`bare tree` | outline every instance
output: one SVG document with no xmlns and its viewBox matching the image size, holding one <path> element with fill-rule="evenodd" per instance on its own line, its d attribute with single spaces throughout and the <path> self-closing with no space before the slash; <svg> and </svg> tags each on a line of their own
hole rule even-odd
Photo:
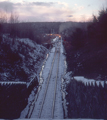
<svg viewBox="0 0 107 120">
<path fill-rule="evenodd" d="M 0 11 L 0 23 L 7 23 L 7 16 L 6 12 Z"/>
<path fill-rule="evenodd" d="M 7 16 L 6 12 L 0 10 L 0 42 L 2 39 L 3 32 L 4 24 L 5 23 L 7 23 Z"/>
<path fill-rule="evenodd" d="M 20 22 L 19 21 L 19 19 L 18 21 L 19 17 L 18 14 L 14 13 L 11 13 L 9 22 L 12 24 Z"/>
<path fill-rule="evenodd" d="M 17 35 L 17 28 L 18 30 L 17 25 L 18 21 L 19 22 L 18 18 L 19 18 L 18 14 L 14 13 L 11 13 L 9 21 L 10 25 L 10 35 L 13 39 L 13 42 L 14 44 L 14 40 Z"/>
</svg>

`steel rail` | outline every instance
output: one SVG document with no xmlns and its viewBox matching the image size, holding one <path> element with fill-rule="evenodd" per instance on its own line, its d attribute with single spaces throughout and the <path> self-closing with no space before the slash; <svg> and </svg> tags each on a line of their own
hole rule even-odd
<svg viewBox="0 0 107 120">
<path fill-rule="evenodd" d="M 42 103 L 38 117 L 39 118 L 41 118 L 41 115 L 43 107 L 45 100 L 47 92 L 48 86 L 49 86 L 49 82 L 51 77 L 53 66 L 55 61 L 56 53 L 56 49 L 55 51 L 54 58 L 53 59 L 51 69 L 49 73 L 47 85 L 45 91 Z"/>
<path fill-rule="evenodd" d="M 59 63 L 60 53 L 59 51 L 58 59 L 57 68 L 57 72 L 56 76 L 55 85 L 54 96 L 52 109 L 52 120 L 54 118 L 54 114 L 55 106 L 56 95 L 57 87 L 57 82 L 59 70 Z"/>
</svg>

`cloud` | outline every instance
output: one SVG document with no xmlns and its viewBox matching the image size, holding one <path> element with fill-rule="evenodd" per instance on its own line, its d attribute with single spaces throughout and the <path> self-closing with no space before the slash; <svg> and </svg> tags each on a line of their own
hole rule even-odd
<svg viewBox="0 0 107 120">
<path fill-rule="evenodd" d="M 33 8 L 32 6 L 30 10 L 28 7 L 26 9 L 29 9 L 29 11 L 26 12 L 26 10 L 24 12 L 25 7 L 24 9 L 23 7 L 23 13 L 19 8 L 19 12 L 22 14 L 20 14 L 23 20 L 23 16 L 27 16 L 25 17 L 31 21 L 66 21 L 67 15 L 72 13 L 72 11 L 68 9 L 64 8 L 60 8 L 59 10 L 59 8 L 55 8 L 54 6 L 49 7 L 51 8 L 44 6 L 34 6 Z"/>
<path fill-rule="evenodd" d="M 74 4 L 75 8 L 73 9 L 77 10 L 81 10 L 84 9 L 84 6 L 79 6 L 76 4 Z"/>
<path fill-rule="evenodd" d="M 28 20 L 29 21 L 66 21 L 68 14 L 72 14 L 74 12 L 70 10 L 67 6 L 67 4 L 58 2 L 24 2 L 20 4 L 19 3 L 15 4 L 14 3 L 14 8 L 15 12 L 17 12 L 18 13 L 20 18 L 24 21 L 24 19 Z"/>
<path fill-rule="evenodd" d="M 14 3 L 6 1 L 2 1 L 1 3 L 0 1 L 0 9 L 4 10 L 5 11 L 9 12 L 13 11 L 14 7 Z"/>
<path fill-rule="evenodd" d="M 73 15 L 69 15 L 66 17 L 73 17 Z"/>
<path fill-rule="evenodd" d="M 30 2 L 19 0 L 14 1 L 16 2 L 8 2 L 4 1 L 0 2 L 0 8 L 4 10 L 4 12 L 6 8 L 8 13 L 9 13 L 13 12 L 14 14 L 14 12 L 18 14 L 20 22 L 21 21 L 29 21 L 33 22 L 40 21 L 38 22 L 48 21 L 46 22 L 51 21 L 78 21 L 76 20 L 80 21 L 81 17 L 77 16 L 78 11 L 84 9 L 84 7 L 83 6 L 79 6 L 76 4 L 75 3 L 74 8 L 69 8 L 69 5 L 65 2 Z M 10 0 L 12 1 L 14 0 Z"/>
<path fill-rule="evenodd" d="M 68 3 L 64 2 L 59 2 L 58 0 L 57 4 L 62 5 L 60 6 L 68 7 Z"/>
<path fill-rule="evenodd" d="M 33 2 L 30 4 L 34 5 L 43 6 L 51 6 L 55 4 L 54 2 Z"/>
</svg>

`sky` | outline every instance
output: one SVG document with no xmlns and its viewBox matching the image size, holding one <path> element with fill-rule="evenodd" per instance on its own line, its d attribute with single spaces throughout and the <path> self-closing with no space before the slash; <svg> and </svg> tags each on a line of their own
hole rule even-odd
<svg viewBox="0 0 107 120">
<path fill-rule="evenodd" d="M 56 22 L 60 21 L 64 22 L 67 21 L 74 21 L 78 22 L 83 21 L 89 21 L 92 17 L 92 15 L 98 15 L 99 10 L 107 6 L 107 1 L 105 0 L 0 0 L 0 14 L 2 14 L 4 12 L 9 15 L 10 14 L 12 13 L 17 14 L 18 17 L 21 22 L 25 21 L 28 22 Z"/>
</svg>

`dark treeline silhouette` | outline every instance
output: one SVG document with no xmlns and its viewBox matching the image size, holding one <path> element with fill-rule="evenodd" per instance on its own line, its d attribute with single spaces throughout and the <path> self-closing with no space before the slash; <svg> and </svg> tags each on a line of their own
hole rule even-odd
<svg viewBox="0 0 107 120">
<path fill-rule="evenodd" d="M 57 33 L 59 33 L 59 27 L 61 23 L 62 22 L 20 22 L 19 20 L 19 16 L 15 13 L 11 13 L 10 17 L 8 19 L 7 16 L 5 13 L 1 13 L 0 11 L 0 36 L 4 35 L 2 34 L 7 34 L 11 35 L 9 37 L 13 38 L 13 41 L 16 37 L 21 38 L 28 38 L 34 41 L 39 44 L 42 44 L 42 42 L 48 39 L 50 39 L 50 38 L 46 36 L 44 38 L 44 34 Z"/>
<path fill-rule="evenodd" d="M 44 34 L 48 34 L 53 33 L 51 32 L 57 33 L 59 29 L 58 26 L 59 28 L 60 23 L 50 23 L 52 22 L 48 23 L 44 22 L 45 23 L 40 23 L 36 22 L 32 23 L 31 22 L 27 22 L 25 23 L 9 24 L 8 23 L 8 28 L 11 28 L 6 32 L 9 32 L 11 37 L 16 36 L 20 38 L 28 38 L 38 43 L 39 44 L 43 44 L 41 43 L 47 39 L 49 39 L 48 37 L 44 38 L 44 36 L 43 38 Z"/>
<path fill-rule="evenodd" d="M 28 38 L 34 41 L 39 44 L 42 44 L 42 42 L 47 40 L 48 39 L 49 41 L 50 37 L 48 36 L 46 36 L 44 37 L 45 34 L 58 33 L 59 31 L 59 27 L 61 23 L 59 22 L 21 22 L 23 23 L 15 22 L 12 22 L 8 23 L 0 23 L 0 33 L 4 34 L 5 33 L 9 34 L 11 36 L 8 36 L 15 39 L 16 37 L 21 38 Z"/>
<path fill-rule="evenodd" d="M 92 78 L 97 78 L 97 77 L 100 73 L 102 77 L 101 79 L 105 79 L 106 78 L 107 68 L 107 51 L 106 53 L 107 49 L 107 9 L 103 9 L 99 11 L 99 15 L 97 16 L 93 15 L 93 21 L 91 22 L 83 23 L 81 26 L 69 29 L 68 34 L 69 35 L 63 34 L 63 36 L 65 40 L 64 42 L 65 48 L 67 55 L 68 67 L 68 71 L 73 71 L 74 74 L 72 75 L 83 75 Z M 104 76 L 106 77 L 103 77 Z"/>
</svg>

